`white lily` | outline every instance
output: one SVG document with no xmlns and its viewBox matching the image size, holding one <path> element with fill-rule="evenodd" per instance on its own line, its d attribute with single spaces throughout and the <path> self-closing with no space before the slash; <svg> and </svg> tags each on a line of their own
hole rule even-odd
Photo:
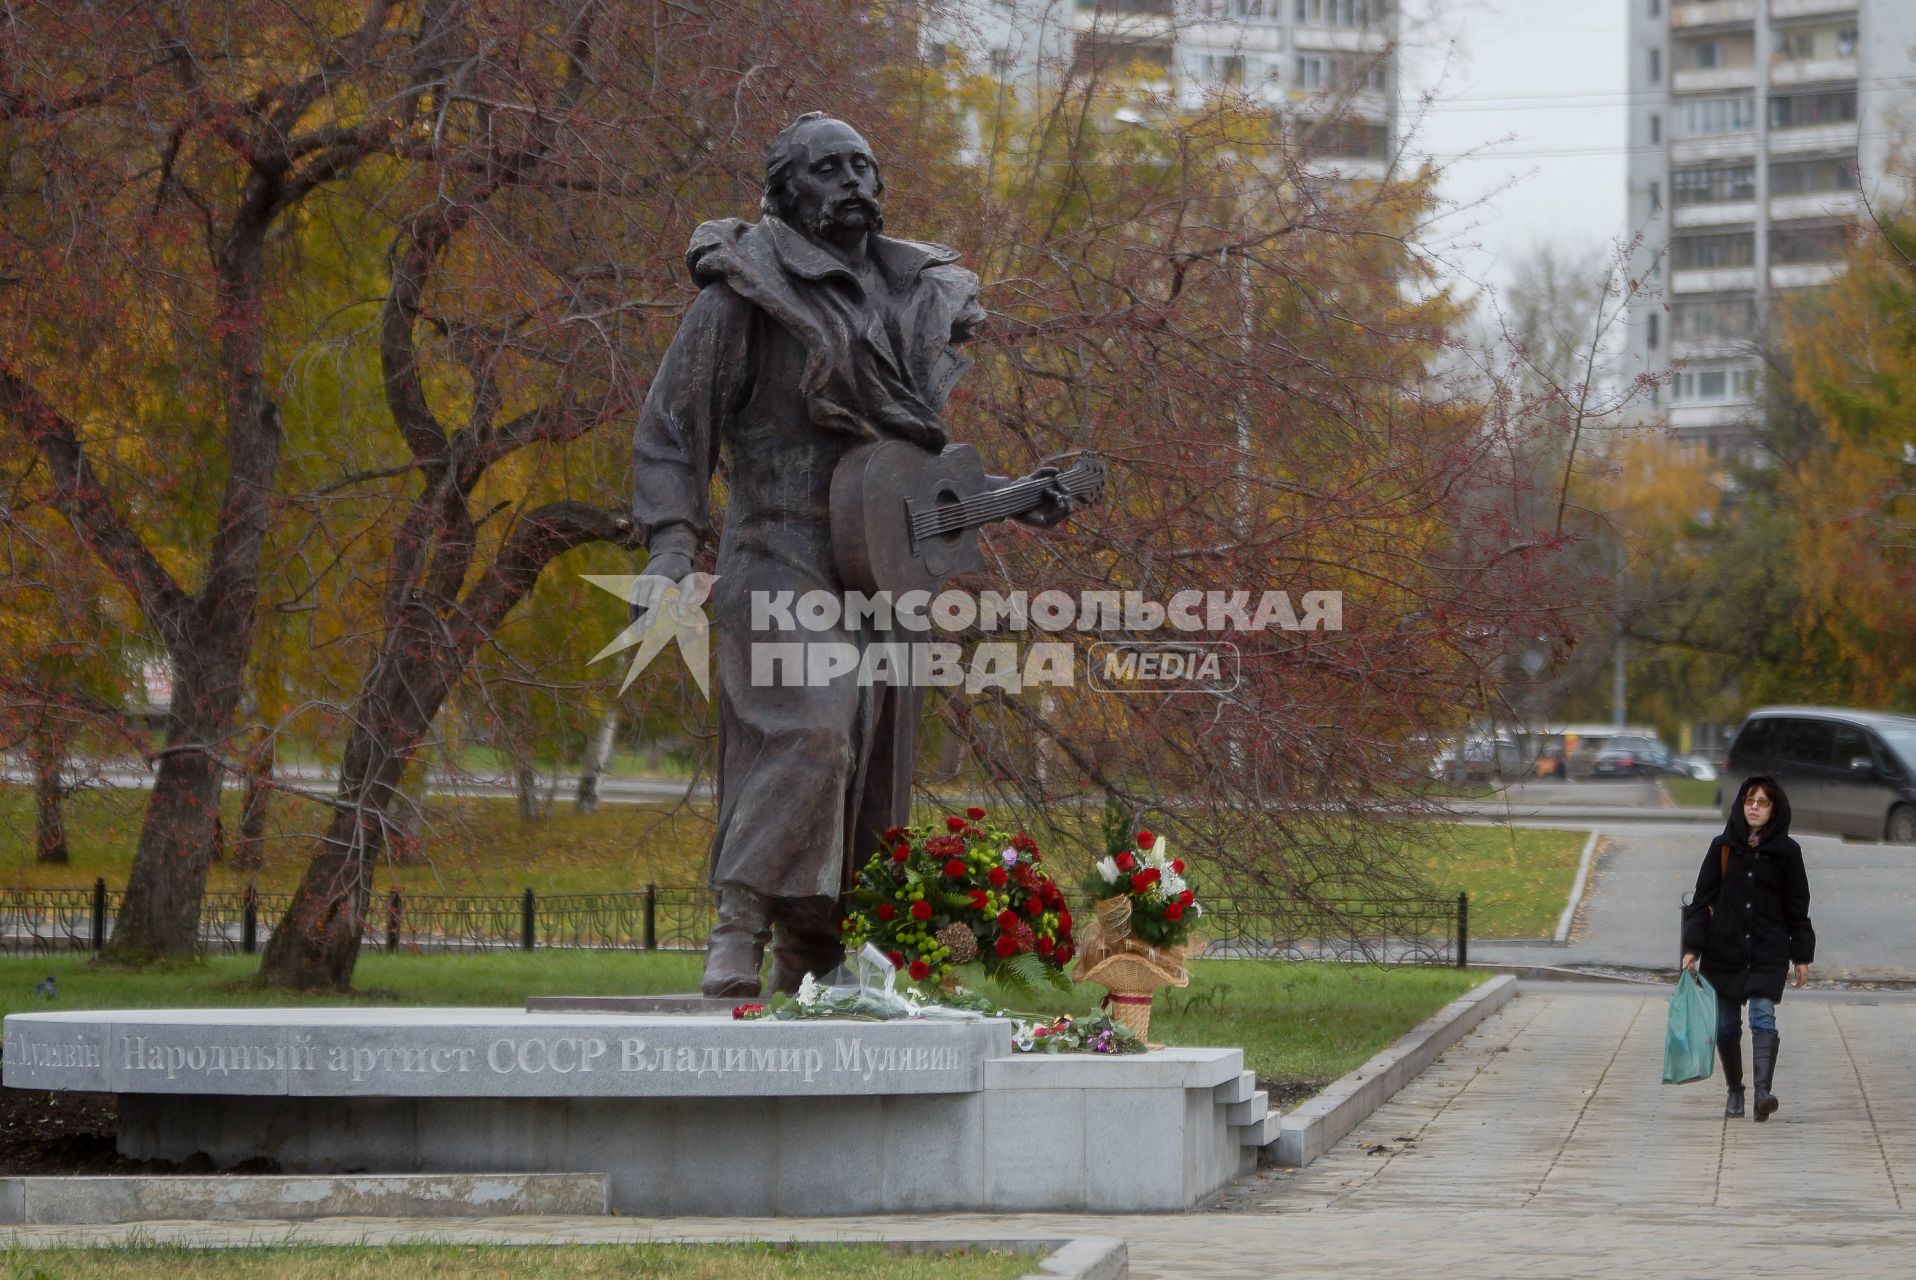
<svg viewBox="0 0 1916 1280">
<path fill-rule="evenodd" d="M 1121 874 L 1113 856 L 1107 856 L 1096 863 L 1096 868 L 1101 877 L 1109 884 L 1115 885 L 1119 882 Z"/>
</svg>

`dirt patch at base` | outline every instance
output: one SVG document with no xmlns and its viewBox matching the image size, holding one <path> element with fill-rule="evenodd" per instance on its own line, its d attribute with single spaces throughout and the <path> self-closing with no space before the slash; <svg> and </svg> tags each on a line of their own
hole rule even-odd
<svg viewBox="0 0 1916 1280">
<path fill-rule="evenodd" d="M 0 1176 L 44 1176 L 104 1174 L 206 1174 L 220 1172 L 206 1154 L 196 1154 L 183 1161 L 135 1159 L 122 1156 L 117 1149 L 118 1118 L 116 1097 L 109 1093 L 32 1090 L 0 1087 Z M 228 1173 L 276 1173 L 276 1162 L 250 1159 Z"/>
</svg>

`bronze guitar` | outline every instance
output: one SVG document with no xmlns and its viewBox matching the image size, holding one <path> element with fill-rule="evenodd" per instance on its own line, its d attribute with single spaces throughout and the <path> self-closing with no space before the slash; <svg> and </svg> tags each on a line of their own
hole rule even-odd
<svg viewBox="0 0 1916 1280">
<path fill-rule="evenodd" d="M 866 592 L 937 591 L 950 577 L 985 567 L 976 538 L 980 527 L 1033 509 L 1043 503 L 1046 489 L 1057 483 L 1077 502 L 1095 502 L 1101 495 L 1107 468 L 1099 458 L 1083 457 L 1055 477 L 1028 477 L 996 485 L 985 471 L 978 452 L 970 445 L 954 444 L 935 455 L 903 441 L 886 441 L 855 448 L 840 461 L 833 474 L 830 497 L 833 551 L 845 587 Z"/>
</svg>

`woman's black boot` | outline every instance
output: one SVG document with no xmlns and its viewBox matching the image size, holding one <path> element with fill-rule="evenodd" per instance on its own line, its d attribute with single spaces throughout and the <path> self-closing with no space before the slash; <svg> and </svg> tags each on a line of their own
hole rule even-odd
<svg viewBox="0 0 1916 1280">
<path fill-rule="evenodd" d="M 1734 1038 L 1718 1038 L 1717 1043 L 1718 1054 L 1722 1064 L 1727 1090 L 1724 1114 L 1726 1118 L 1737 1118 L 1745 1115 L 1745 1099 L 1743 1065 L 1741 1050 L 1741 1034 Z"/>
<path fill-rule="evenodd" d="M 1755 1098 L 1752 1118 L 1757 1122 L 1765 1122 L 1781 1105 L 1772 1091 L 1773 1080 L 1780 1038 L 1776 1032 L 1753 1031 L 1751 1035 Z"/>
</svg>

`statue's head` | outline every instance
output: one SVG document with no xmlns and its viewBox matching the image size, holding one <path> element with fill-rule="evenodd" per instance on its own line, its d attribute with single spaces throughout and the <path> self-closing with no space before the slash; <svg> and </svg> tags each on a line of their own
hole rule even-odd
<svg viewBox="0 0 1916 1280">
<path fill-rule="evenodd" d="M 768 150 L 762 208 L 803 233 L 821 240 L 840 241 L 884 228 L 879 198 L 885 189 L 879 166 L 866 141 L 850 125 L 819 112 L 809 112 L 797 118 L 777 135 Z"/>
</svg>

